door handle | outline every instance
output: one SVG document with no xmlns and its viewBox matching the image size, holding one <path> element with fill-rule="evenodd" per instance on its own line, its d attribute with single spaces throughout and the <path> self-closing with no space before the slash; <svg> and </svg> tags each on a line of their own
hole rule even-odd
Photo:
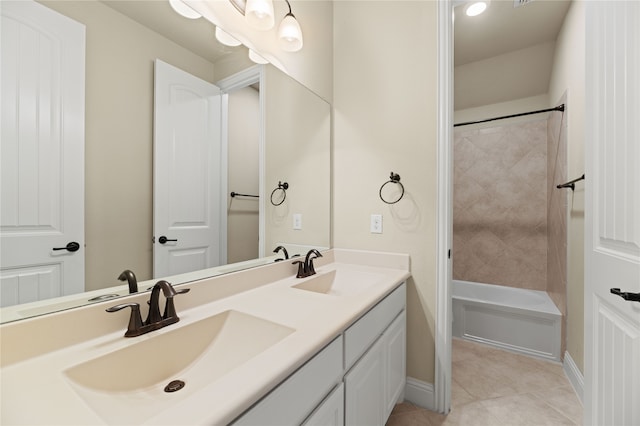
<svg viewBox="0 0 640 426">
<path fill-rule="evenodd" d="M 159 241 L 160 244 L 165 244 L 167 242 L 176 242 L 179 240 L 175 239 L 169 239 L 165 236 L 161 236 L 158 241 Z"/>
<path fill-rule="evenodd" d="M 630 301 L 640 302 L 640 293 L 621 292 L 619 288 L 611 288 L 610 291 L 613 294 L 617 295 L 621 297 L 625 300 Z"/>
<path fill-rule="evenodd" d="M 79 250 L 80 248 L 80 246 L 78 242 L 69 242 L 65 247 L 61 247 L 53 248 L 54 251 L 62 250 L 66 250 L 70 252 L 74 252 Z"/>
</svg>

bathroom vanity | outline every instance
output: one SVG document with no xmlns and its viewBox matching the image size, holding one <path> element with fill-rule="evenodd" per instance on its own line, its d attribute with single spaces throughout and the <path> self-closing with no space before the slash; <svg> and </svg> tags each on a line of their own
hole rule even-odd
<svg viewBox="0 0 640 426">
<path fill-rule="evenodd" d="M 402 398 L 405 384 L 406 304 L 405 280 L 409 277 L 409 255 L 332 249 L 316 260 L 316 274 L 306 278 L 295 278 L 296 268 L 290 260 L 176 286 L 177 290 L 189 288 L 190 292 L 178 295 L 174 302 L 180 322 L 138 337 L 124 338 L 129 312 L 106 313 L 105 309 L 121 303 L 139 303 L 144 314 L 149 292 L 0 326 L 2 342 L 0 378 L 2 385 L 1 423 L 64 424 L 200 424 L 275 425 L 384 424 L 396 402 Z"/>
</svg>

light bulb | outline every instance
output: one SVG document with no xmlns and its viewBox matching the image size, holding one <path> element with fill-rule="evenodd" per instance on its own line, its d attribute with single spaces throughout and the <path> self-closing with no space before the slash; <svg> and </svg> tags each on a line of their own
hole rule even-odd
<svg viewBox="0 0 640 426">
<path fill-rule="evenodd" d="M 227 46 L 238 46 L 242 43 L 241 42 L 220 28 L 216 26 L 215 32 L 215 36 L 218 41 L 223 44 Z"/>
<path fill-rule="evenodd" d="M 273 28 L 275 22 L 274 17 L 274 9 L 272 0 L 247 0 L 245 10 L 245 16 L 249 24 L 257 30 L 265 31 Z"/>
<path fill-rule="evenodd" d="M 169 2 L 174 11 L 184 17 L 191 19 L 197 19 L 201 17 L 201 15 L 181 0 L 169 0 Z"/>
<path fill-rule="evenodd" d="M 484 12 L 488 6 L 486 2 L 482 1 L 478 1 L 470 4 L 465 8 L 465 12 L 467 16 L 476 16 Z"/>
<path fill-rule="evenodd" d="M 303 45 L 302 31 L 298 22 L 293 14 L 288 13 L 279 25 L 278 36 L 282 49 L 286 51 L 293 52 L 300 50 Z"/>
<path fill-rule="evenodd" d="M 251 49 L 249 49 L 249 53 L 248 55 L 251 60 L 255 63 L 260 64 L 266 64 L 270 62 L 264 58 Z"/>
</svg>

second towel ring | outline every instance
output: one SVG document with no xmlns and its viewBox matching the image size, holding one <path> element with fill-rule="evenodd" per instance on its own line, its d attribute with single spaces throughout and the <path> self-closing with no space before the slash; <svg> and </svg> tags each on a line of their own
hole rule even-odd
<svg viewBox="0 0 640 426">
<path fill-rule="evenodd" d="M 289 183 L 285 182 L 284 183 L 279 181 L 277 186 L 272 192 L 270 197 L 270 201 L 272 205 L 277 206 L 281 205 L 285 200 L 286 198 L 286 191 L 289 187 Z M 274 202 L 274 198 L 273 198 L 277 191 L 282 191 L 283 195 L 281 200 L 278 203 Z"/>
<path fill-rule="evenodd" d="M 400 181 L 400 176 L 393 172 L 390 173 L 390 179 L 381 186 L 379 192 L 380 199 L 387 204 L 394 204 L 398 202 L 403 198 L 405 190 L 403 185 Z M 401 194 L 397 199 L 393 201 L 389 201 L 385 200 L 382 194 L 383 189 L 388 183 L 393 183 L 399 185 L 401 189 Z"/>
</svg>

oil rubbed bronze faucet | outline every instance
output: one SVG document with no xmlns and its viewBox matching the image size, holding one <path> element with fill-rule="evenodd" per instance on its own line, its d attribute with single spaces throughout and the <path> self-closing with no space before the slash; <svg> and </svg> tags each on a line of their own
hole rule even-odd
<svg viewBox="0 0 640 426">
<path fill-rule="evenodd" d="M 128 283 L 129 288 L 129 292 L 130 294 L 138 292 L 137 280 L 136 276 L 132 271 L 127 269 L 122 272 L 118 278 L 121 281 L 125 281 L 125 279 Z"/>
<path fill-rule="evenodd" d="M 311 249 L 307 254 L 304 262 L 300 261 L 296 261 L 291 264 L 298 264 L 298 270 L 296 278 L 303 278 L 311 276 L 316 274 L 313 263 L 314 258 L 322 257 L 322 254 L 316 249 Z"/>
<path fill-rule="evenodd" d="M 106 309 L 107 312 L 115 312 L 128 307 L 132 308 L 127 330 L 124 337 L 135 337 L 164 327 L 179 321 L 175 308 L 173 297 L 176 295 L 186 293 L 191 289 L 183 289 L 176 291 L 170 283 L 164 280 L 160 280 L 153 286 L 149 303 L 149 312 L 146 320 L 143 323 L 140 312 L 140 307 L 138 303 L 127 303 L 114 306 Z M 159 305 L 159 296 L 161 290 L 166 299 L 164 312 L 161 316 Z"/>
<path fill-rule="evenodd" d="M 284 259 L 281 258 L 275 259 L 275 263 L 276 262 L 289 259 L 289 255 L 285 247 L 283 246 L 278 246 L 272 251 L 275 253 L 279 253 L 277 252 L 282 251 L 285 257 L 284 258 Z"/>
</svg>

